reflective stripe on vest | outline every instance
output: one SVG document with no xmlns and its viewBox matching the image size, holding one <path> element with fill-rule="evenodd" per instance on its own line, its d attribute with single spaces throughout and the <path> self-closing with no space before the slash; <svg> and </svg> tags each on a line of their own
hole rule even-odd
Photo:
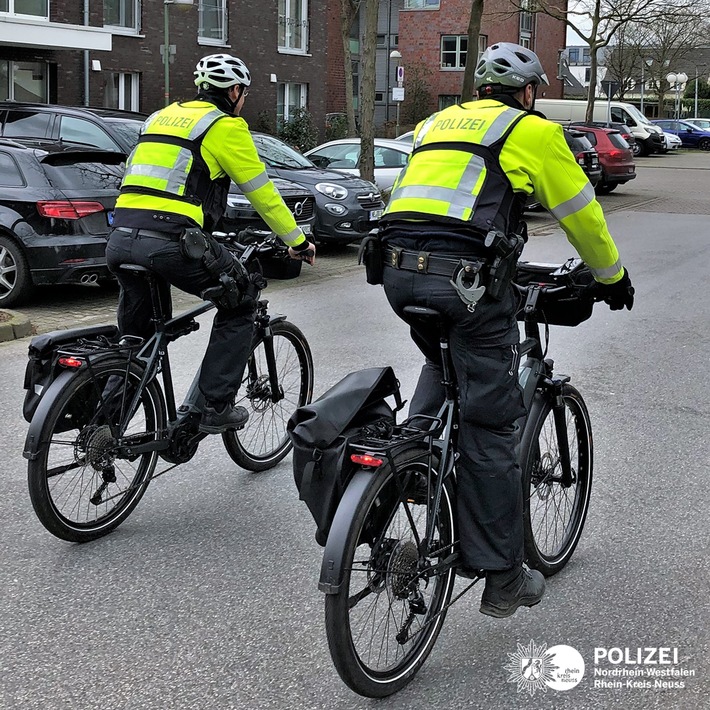
<svg viewBox="0 0 710 710">
<path fill-rule="evenodd" d="M 484 158 L 472 153 L 456 186 L 450 187 L 422 184 L 413 184 L 405 185 L 408 173 L 419 172 L 420 166 L 410 156 L 410 161 L 397 178 L 385 215 L 397 212 L 397 201 L 405 199 L 414 200 L 433 200 L 440 203 L 437 210 L 430 202 L 431 214 L 463 221 L 469 221 L 475 209 L 479 194 L 485 178 L 486 170 Z M 483 135 L 473 145 L 489 147 L 504 137 L 513 122 L 520 118 L 525 112 L 511 108 L 505 108 L 493 120 Z M 429 117 L 419 131 L 412 156 L 416 157 L 417 151 L 425 151 L 428 145 L 422 142 L 437 120 L 441 119 L 443 111 Z M 438 150 L 462 150 L 460 143 L 452 144 L 449 149 L 446 141 L 432 142 Z M 420 211 L 424 214 L 430 213 L 425 204 Z M 407 213 L 411 210 L 402 209 Z"/>
<path fill-rule="evenodd" d="M 140 138 L 128 161 L 122 187 L 128 188 L 127 192 L 135 188 L 165 193 L 166 197 L 185 197 L 188 178 L 195 162 L 195 157 L 201 160 L 199 152 L 202 139 L 212 125 L 227 114 L 217 109 L 187 109 L 175 104 L 158 112 L 148 119 Z M 185 126 L 185 122 L 193 123 L 190 114 L 195 115 L 201 111 L 203 115 L 191 125 Z"/>
<path fill-rule="evenodd" d="M 561 222 L 565 218 L 578 212 L 585 207 L 595 199 L 595 191 L 591 184 L 587 183 L 586 185 L 578 194 L 553 208 L 549 210 L 557 220 Z"/>
<path fill-rule="evenodd" d="M 590 269 L 595 279 L 599 280 L 604 279 L 608 279 L 612 278 L 621 272 L 622 268 L 620 260 L 618 260 L 615 264 L 609 267 L 602 269 L 594 269 L 590 267 Z"/>
</svg>

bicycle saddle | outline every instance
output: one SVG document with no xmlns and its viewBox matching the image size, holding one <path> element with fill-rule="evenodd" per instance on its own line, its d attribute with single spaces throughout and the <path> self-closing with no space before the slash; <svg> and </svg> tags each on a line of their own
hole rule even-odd
<svg viewBox="0 0 710 710">
<path fill-rule="evenodd" d="M 143 274 L 148 275 L 152 274 L 151 270 L 145 267 L 135 264 L 120 264 L 119 269 L 131 272 L 135 274 Z"/>
</svg>

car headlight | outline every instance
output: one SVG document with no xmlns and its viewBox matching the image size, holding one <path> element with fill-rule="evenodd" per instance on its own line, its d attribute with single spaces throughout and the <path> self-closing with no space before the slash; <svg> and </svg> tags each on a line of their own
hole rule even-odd
<svg viewBox="0 0 710 710">
<path fill-rule="evenodd" d="M 241 207 L 248 206 L 251 204 L 245 196 L 240 194 L 230 193 L 227 197 L 227 205 L 230 207 Z"/>
<path fill-rule="evenodd" d="M 319 183 L 315 185 L 315 189 L 320 193 L 332 199 L 341 200 L 345 199 L 349 192 L 344 188 L 338 185 L 331 183 Z"/>
<path fill-rule="evenodd" d="M 341 216 L 348 212 L 347 208 L 343 205 L 334 203 L 327 203 L 324 208 L 330 213 L 336 216 Z"/>
</svg>

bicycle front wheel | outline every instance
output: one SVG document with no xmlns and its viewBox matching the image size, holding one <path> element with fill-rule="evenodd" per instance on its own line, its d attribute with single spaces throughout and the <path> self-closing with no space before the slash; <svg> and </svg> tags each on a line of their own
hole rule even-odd
<svg viewBox="0 0 710 710">
<path fill-rule="evenodd" d="M 165 425 L 165 413 L 162 394 L 155 380 L 146 385 L 140 398 L 137 410 L 128 423 L 120 441 L 115 437 L 116 427 L 140 382 L 143 369 L 135 363 L 117 359 L 97 363 L 90 369 L 80 370 L 60 393 L 48 411 L 40 431 L 40 448 L 37 456 L 28 465 L 29 494 L 36 514 L 47 530 L 59 538 L 74 542 L 86 542 L 103 536 L 118 526 L 135 508 L 145 491 L 157 462 L 157 452 L 129 455 L 120 452 L 132 442 L 144 444 L 156 439 Z"/>
<path fill-rule="evenodd" d="M 562 392 L 564 407 L 564 425 L 568 442 L 570 477 L 566 479 L 563 472 L 561 451 L 552 398 L 544 393 L 539 394 L 534 403 L 524 432 L 521 448 L 521 463 L 523 478 L 524 525 L 526 560 L 529 566 L 548 576 L 556 574 L 567 564 L 579 542 L 586 518 L 591 493 L 593 466 L 593 449 L 591 424 L 587 408 L 580 393 L 570 385 L 564 385 Z"/>
<path fill-rule="evenodd" d="M 325 601 L 325 622 L 330 653 L 340 677 L 352 690 L 366 697 L 383 697 L 398 691 L 411 681 L 430 653 L 442 627 L 455 581 L 455 571 L 451 568 L 427 574 L 426 570 L 452 554 L 455 541 L 455 524 L 453 482 L 448 478 L 443 487 L 432 552 L 427 556 L 420 555 L 420 543 L 426 533 L 427 500 L 428 448 L 416 447 L 394 456 L 395 474 L 387 463 L 374 474 L 372 483 L 355 509 L 343 552 L 343 579 L 338 593 L 327 595 Z"/>
<path fill-rule="evenodd" d="M 295 410 L 311 401 L 314 380 L 312 355 L 306 338 L 297 327 L 285 320 L 271 324 L 273 351 L 273 370 L 276 375 L 276 396 L 274 396 L 274 385 L 269 370 L 270 349 L 263 337 L 256 343 L 249 357 L 236 404 L 244 406 L 249 413 L 249 419 L 245 427 L 238 431 L 228 431 L 222 435 L 226 450 L 237 465 L 252 472 L 260 472 L 274 467 L 288 454 L 292 446 L 286 427 L 289 419 Z"/>
</svg>

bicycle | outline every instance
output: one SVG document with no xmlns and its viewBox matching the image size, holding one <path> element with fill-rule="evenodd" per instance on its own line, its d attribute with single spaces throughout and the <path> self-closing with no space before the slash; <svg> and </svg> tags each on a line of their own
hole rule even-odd
<svg viewBox="0 0 710 710">
<path fill-rule="evenodd" d="M 199 329 L 196 317 L 216 307 L 210 302 L 204 302 L 175 317 L 166 320 L 154 274 L 141 266 L 126 264 L 120 267 L 149 279 L 155 334 L 148 340 L 126 335 L 117 343 L 108 337 L 80 338 L 55 350 L 51 365 L 57 372 L 30 421 L 24 452 L 28 462 L 29 493 L 36 515 L 47 530 L 63 540 L 84 543 L 112 532 L 134 510 L 152 480 L 192 458 L 205 435 L 197 430 L 204 399 L 198 387 L 199 369 L 181 406 L 176 408 L 168 344 Z M 311 401 L 313 386 L 313 360 L 305 335 L 283 315 L 270 315 L 267 300 L 257 301 L 253 341 L 237 401 L 249 410 L 250 418 L 243 429 L 221 434 L 227 453 L 237 465 L 251 472 L 262 472 L 277 465 L 292 449 L 285 423 L 296 408 Z M 214 235 L 250 270 L 260 255 L 287 257 L 287 248 L 277 244 L 275 237 L 244 246 L 237 239 L 247 236 L 246 232 Z M 159 458 L 173 465 L 156 474 Z"/>
<path fill-rule="evenodd" d="M 443 382 L 447 396 L 436 417 L 417 415 L 418 427 L 409 418 L 384 435 L 356 438 L 349 448 L 350 460 L 358 466 L 344 493 L 334 517 L 323 556 L 319 587 L 325 594 L 325 622 L 330 653 L 339 676 L 354 691 L 366 697 L 384 697 L 401 689 L 413 678 L 433 648 L 450 606 L 484 577 L 480 571 L 452 601 L 459 558 L 455 504 L 458 400 L 447 330 L 441 314 L 429 308 L 410 306 L 404 312 L 439 325 Z M 555 376 L 553 360 L 546 358 L 549 329 L 543 346 L 539 322 L 546 306 L 554 310 L 556 299 L 579 300 L 583 295 L 569 285 L 533 284 L 517 287 L 526 298 L 523 316 L 526 336 L 519 349 L 526 359 L 518 371 L 528 413 L 523 422 L 520 455 L 524 501 L 526 562 L 548 577 L 560 571 L 568 562 L 582 534 L 591 492 L 593 459 L 591 424 L 585 401 L 566 376 Z M 558 269 L 560 279 L 580 267 L 569 264 Z"/>
</svg>

